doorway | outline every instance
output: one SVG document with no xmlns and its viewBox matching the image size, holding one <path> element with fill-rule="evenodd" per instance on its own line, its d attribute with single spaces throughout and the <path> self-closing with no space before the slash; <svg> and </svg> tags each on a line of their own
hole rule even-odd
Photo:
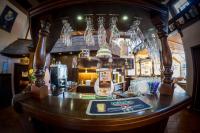
<svg viewBox="0 0 200 133">
<path fill-rule="evenodd" d="M 196 46 L 191 48 L 193 63 L 193 71 L 194 75 L 193 80 L 193 95 L 192 93 L 193 100 L 193 104 L 192 102 L 193 109 L 200 111 L 200 68 L 199 70 L 200 66 L 200 45 Z"/>
</svg>

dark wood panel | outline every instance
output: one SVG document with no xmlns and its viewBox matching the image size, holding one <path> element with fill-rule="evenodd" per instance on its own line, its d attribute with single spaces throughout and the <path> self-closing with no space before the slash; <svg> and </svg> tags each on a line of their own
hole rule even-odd
<svg viewBox="0 0 200 133">
<path fill-rule="evenodd" d="M 0 108 L 6 107 L 11 105 L 12 95 L 12 87 L 11 78 L 11 74 L 0 74 Z"/>
<path fill-rule="evenodd" d="M 14 86 L 15 94 L 21 93 L 27 86 L 29 81 L 28 77 L 23 77 L 22 74 L 24 72 L 28 72 L 28 65 L 24 65 L 17 63 L 15 63 L 14 66 Z"/>
<path fill-rule="evenodd" d="M 75 92 L 80 93 L 95 93 L 94 88 L 95 87 L 85 86 L 78 86 L 77 89 L 77 91 Z"/>
<path fill-rule="evenodd" d="M 102 4 L 102 3 L 106 5 L 107 4 L 112 4 L 116 3 L 121 4 L 125 4 L 133 6 L 135 6 L 150 10 L 154 10 L 163 13 L 168 13 L 166 12 L 167 8 L 164 5 L 160 4 L 156 4 L 155 2 L 142 0 L 122 0 L 124 1 L 118 0 L 90 0 L 92 1 L 84 0 L 75 0 L 77 1 L 71 0 L 58 0 L 54 1 L 47 1 L 43 3 L 38 6 L 31 9 L 30 12 L 30 17 L 35 16 L 54 9 L 59 8 L 66 6 L 71 6 L 76 4 L 93 3 L 93 5 L 95 5 Z"/>
<path fill-rule="evenodd" d="M 191 49 L 193 61 L 193 70 L 194 74 L 193 79 L 194 77 L 193 86 L 193 104 L 192 104 L 194 109 L 200 111 L 200 71 L 199 66 L 200 68 L 200 61 L 199 63 L 200 57 L 200 45 L 196 45 L 198 46 L 194 47 Z"/>
</svg>

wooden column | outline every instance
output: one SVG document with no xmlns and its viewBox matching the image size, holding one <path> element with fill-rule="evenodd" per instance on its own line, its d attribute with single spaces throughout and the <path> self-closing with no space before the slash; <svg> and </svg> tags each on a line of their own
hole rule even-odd
<svg viewBox="0 0 200 133">
<path fill-rule="evenodd" d="M 172 66 L 172 56 L 168 43 L 167 39 L 168 37 L 168 11 L 165 12 L 167 13 L 156 13 L 152 14 L 152 21 L 157 30 L 158 33 L 157 33 L 161 42 L 162 49 L 161 54 L 162 58 L 162 62 L 163 68 L 162 72 L 164 76 L 160 90 L 161 95 L 162 94 L 173 95 L 173 83 L 172 76 L 173 72 L 171 68 Z"/>
<path fill-rule="evenodd" d="M 35 71 L 35 76 L 36 78 L 35 85 L 32 86 L 32 92 L 34 95 L 35 96 L 39 98 L 42 98 L 48 95 L 48 90 L 47 86 L 45 86 L 44 76 L 45 74 L 45 70 L 44 65 L 45 67 L 46 53 L 46 43 L 47 37 L 49 33 L 50 24 L 48 22 L 42 21 L 41 22 L 41 28 L 39 32 L 39 37 L 36 49 L 34 55 L 33 67 Z"/>
<path fill-rule="evenodd" d="M 142 76 L 141 71 L 142 71 L 141 64 L 141 60 L 139 58 L 139 62 L 140 70 L 139 76 Z"/>
<path fill-rule="evenodd" d="M 155 77 L 155 72 L 154 61 L 152 59 L 152 76 Z"/>
<path fill-rule="evenodd" d="M 135 75 L 137 78 L 137 71 L 136 58 L 136 54 L 132 54 L 134 55 L 134 63 L 135 69 L 134 67 L 135 71 Z"/>
<path fill-rule="evenodd" d="M 164 75 L 162 71 L 163 71 L 163 67 L 162 54 L 161 50 L 159 50 L 160 62 L 160 72 L 161 70 L 160 76 L 162 81 L 164 79 Z"/>
</svg>

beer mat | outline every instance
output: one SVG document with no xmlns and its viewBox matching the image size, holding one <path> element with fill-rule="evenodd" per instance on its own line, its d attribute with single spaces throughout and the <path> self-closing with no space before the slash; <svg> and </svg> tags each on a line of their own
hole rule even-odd
<svg viewBox="0 0 200 133">
<path fill-rule="evenodd" d="M 90 100 L 90 101 L 87 108 L 86 113 L 88 115 L 114 115 L 125 114 L 130 113 L 137 112 L 149 109 L 153 108 L 152 107 L 152 106 L 146 103 L 139 98 L 122 98 L 124 99 L 107 100 Z"/>
</svg>

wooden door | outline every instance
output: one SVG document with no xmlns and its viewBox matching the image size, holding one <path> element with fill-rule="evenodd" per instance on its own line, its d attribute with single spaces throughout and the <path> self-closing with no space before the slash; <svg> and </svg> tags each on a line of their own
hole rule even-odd
<svg viewBox="0 0 200 133">
<path fill-rule="evenodd" d="M 199 110 L 200 112 L 200 68 L 199 70 L 200 66 L 200 45 L 197 46 L 192 48 L 191 50 L 192 50 L 193 66 L 193 71 L 194 75 L 193 80 L 193 107 L 195 110 Z"/>
</svg>

